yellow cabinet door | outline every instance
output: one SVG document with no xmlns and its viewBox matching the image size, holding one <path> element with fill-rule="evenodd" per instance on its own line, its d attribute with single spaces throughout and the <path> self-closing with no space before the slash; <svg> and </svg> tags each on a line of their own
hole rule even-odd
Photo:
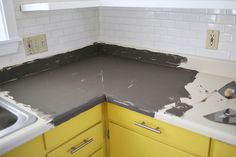
<svg viewBox="0 0 236 157">
<path fill-rule="evenodd" d="M 213 140 L 212 143 L 211 153 L 211 157 L 236 157 L 236 146 L 231 145 L 215 140 Z"/>
<path fill-rule="evenodd" d="M 38 137 L 24 144 L 9 152 L 2 156 L 0 157 L 45 157 L 45 153 L 43 137 L 41 136 Z"/>
<path fill-rule="evenodd" d="M 127 129 L 112 123 L 109 123 L 110 139 L 110 157 L 194 157 L 194 156 L 176 149 L 167 145 L 163 144 L 152 139 Z"/>
<path fill-rule="evenodd" d="M 179 127 L 174 126 L 164 122 L 145 115 L 141 114 L 113 104 L 109 103 L 108 106 L 108 119 L 109 121 L 129 129 L 142 135 L 146 136 L 162 143 L 164 143 L 175 148 L 177 148 L 185 152 L 187 152 L 196 156 L 204 157 L 208 157 L 209 151 L 210 138 L 195 133 Z M 154 131 L 150 131 L 150 130 L 146 128 L 140 127 L 140 125 L 149 127 L 154 129 L 159 128 L 157 130 L 161 132 L 159 133 L 158 133 Z"/>
</svg>

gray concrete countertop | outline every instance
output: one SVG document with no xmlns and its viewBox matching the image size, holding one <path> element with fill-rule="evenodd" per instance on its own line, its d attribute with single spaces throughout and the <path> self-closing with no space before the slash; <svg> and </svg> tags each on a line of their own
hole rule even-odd
<svg viewBox="0 0 236 157">
<path fill-rule="evenodd" d="M 37 108 L 41 111 L 52 116 L 56 126 L 78 114 L 102 102 L 106 101 L 111 102 L 130 109 L 183 128 L 193 131 L 197 133 L 217 139 L 230 144 L 236 145 L 236 135 L 235 137 L 236 126 L 217 123 L 210 121 L 203 117 L 204 115 L 228 108 L 236 109 L 236 99 L 227 99 L 220 95 L 217 91 L 231 81 L 235 80 L 232 78 L 222 77 L 198 72 L 177 67 L 171 67 L 154 64 L 143 63 L 134 60 L 108 56 L 100 56 L 81 60 L 75 63 L 68 64 L 52 70 L 44 72 L 8 83 L 0 86 L 1 91 L 10 91 L 9 95 L 17 102 L 29 105 L 33 108 Z"/>
<path fill-rule="evenodd" d="M 189 97 L 188 93 L 184 88 L 185 85 L 193 81 L 197 72 L 188 70 L 144 63 L 132 60 L 115 57 L 102 56 L 83 60 L 79 62 L 70 64 L 50 71 L 43 72 L 39 74 L 22 79 L 3 85 L 0 87 L 2 91 L 9 91 L 11 96 L 18 102 L 29 105 L 33 108 L 37 108 L 41 111 L 53 116 L 56 125 L 61 123 L 67 120 L 76 114 L 94 106 L 100 102 L 104 102 L 106 97 L 110 101 L 119 104 L 150 116 L 154 117 L 154 113 L 160 109 L 165 105 L 175 101 L 179 99 L 179 97 Z M 173 97 L 174 100 L 170 100 L 169 97 Z"/>
</svg>

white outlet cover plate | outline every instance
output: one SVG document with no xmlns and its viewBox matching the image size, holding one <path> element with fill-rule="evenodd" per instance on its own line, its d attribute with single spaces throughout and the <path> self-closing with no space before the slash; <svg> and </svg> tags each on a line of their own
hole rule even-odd
<svg viewBox="0 0 236 157">
<path fill-rule="evenodd" d="M 219 40 L 219 36 L 220 32 L 219 30 L 208 30 L 207 32 L 206 47 L 207 49 L 211 49 L 216 50 L 218 49 Z"/>
</svg>

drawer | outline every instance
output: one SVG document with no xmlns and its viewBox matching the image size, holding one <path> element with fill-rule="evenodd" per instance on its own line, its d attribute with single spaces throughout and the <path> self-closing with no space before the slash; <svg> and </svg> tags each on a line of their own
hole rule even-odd
<svg viewBox="0 0 236 157">
<path fill-rule="evenodd" d="M 66 142 L 85 130 L 102 121 L 102 105 L 98 105 L 87 111 L 82 113 L 66 122 L 60 125 L 49 131 L 44 134 L 46 148 L 48 151 L 54 149 L 62 144 Z"/>
<path fill-rule="evenodd" d="M 212 140 L 212 142 L 211 147 L 212 145 L 211 152 L 211 157 L 235 157 L 236 155 L 236 146 L 235 146 L 221 142 L 220 141 Z"/>
<path fill-rule="evenodd" d="M 102 147 L 103 143 L 103 127 L 101 123 L 99 123 L 99 124 L 93 127 L 79 135 L 70 141 L 64 144 L 55 150 L 49 153 L 48 153 L 47 157 L 87 157 L 95 151 L 101 147 Z"/>
<path fill-rule="evenodd" d="M 100 149 L 88 157 L 105 157 L 103 148 Z"/>
<path fill-rule="evenodd" d="M 210 138 L 200 135 L 172 125 L 166 123 L 155 119 L 151 117 L 141 114 L 113 104 L 109 103 L 108 104 L 108 120 L 112 122 L 127 128 L 141 134 L 154 139 L 161 142 L 177 148 L 194 155 L 204 157 L 208 156 L 209 148 Z"/>
</svg>

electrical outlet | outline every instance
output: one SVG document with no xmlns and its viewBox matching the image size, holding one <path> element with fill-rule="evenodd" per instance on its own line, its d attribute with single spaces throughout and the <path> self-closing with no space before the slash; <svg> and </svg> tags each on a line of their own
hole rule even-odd
<svg viewBox="0 0 236 157">
<path fill-rule="evenodd" d="M 209 49 L 217 50 L 218 49 L 219 37 L 220 31 L 216 30 L 208 30 L 207 33 L 207 35 L 206 48 Z"/>
<path fill-rule="evenodd" d="M 23 38 L 24 46 L 26 53 L 26 55 L 30 55 L 38 53 L 40 53 L 48 51 L 47 40 L 46 35 L 45 34 L 34 36 Z"/>
</svg>

